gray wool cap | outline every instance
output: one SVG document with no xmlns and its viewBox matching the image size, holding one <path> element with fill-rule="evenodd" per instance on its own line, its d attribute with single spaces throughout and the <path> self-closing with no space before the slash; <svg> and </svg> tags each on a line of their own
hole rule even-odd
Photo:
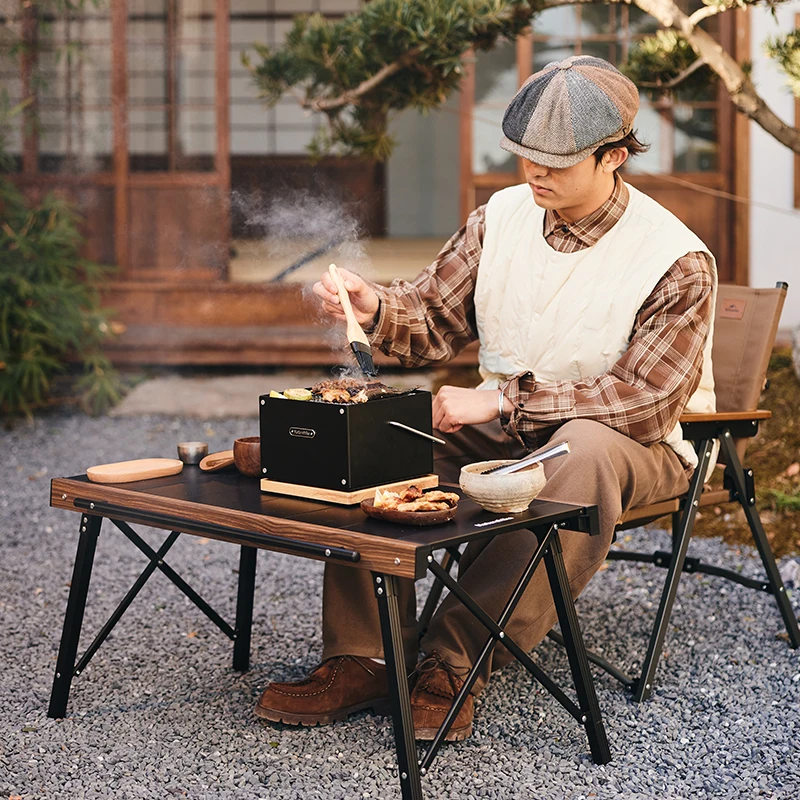
<svg viewBox="0 0 800 800">
<path fill-rule="evenodd" d="M 501 148 L 546 167 L 568 167 L 582 161 L 604 144 L 619 140 L 631 132 L 639 103 L 638 91 L 635 85 L 609 62 L 596 57 L 579 55 L 549 64 L 526 81 L 506 109 L 502 123 L 503 138 L 500 143 Z"/>
</svg>

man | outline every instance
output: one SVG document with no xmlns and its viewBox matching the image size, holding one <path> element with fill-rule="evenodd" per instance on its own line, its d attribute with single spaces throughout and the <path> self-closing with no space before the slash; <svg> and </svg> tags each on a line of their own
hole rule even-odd
<svg viewBox="0 0 800 800">
<path fill-rule="evenodd" d="M 714 258 L 695 234 L 653 200 L 625 184 L 616 172 L 626 159 L 644 149 L 632 130 L 639 97 L 634 85 L 605 60 L 578 55 L 546 67 L 527 81 L 504 112 L 502 147 L 522 157 L 526 183 L 496 193 L 447 244 L 435 261 L 411 283 L 396 281 L 387 290 L 342 270 L 358 321 L 371 332 L 372 344 L 409 366 L 444 362 L 477 337 L 482 383 L 476 390 L 444 386 L 433 401 L 433 423 L 449 441 L 435 469 L 443 480 L 457 480 L 459 467 L 471 461 L 513 457 L 562 441 L 570 441 L 571 455 L 544 463 L 548 481 L 541 498 L 599 506 L 600 536 L 563 532 L 564 557 L 573 595 L 577 596 L 604 561 L 618 518 L 628 509 L 686 492 L 697 458 L 690 444 L 682 440 L 678 417 L 685 410 L 709 412 L 715 408 L 710 356 L 716 273 Z M 369 573 L 327 564 L 323 600 L 323 662 L 301 683 L 270 683 L 256 709 L 267 720 L 320 725 L 385 703 L 388 694 L 377 611 Z M 432 739 L 484 642 L 485 630 L 451 595 L 441 604 L 418 648 L 424 657 L 415 670 L 411 701 L 417 739 Z M 524 530 L 468 545 L 459 565 L 459 583 L 496 619 L 536 545 L 535 536 Z M 525 650 L 535 647 L 557 618 L 544 571 L 537 570 L 510 622 L 508 631 Z M 410 667 L 418 660 L 413 581 L 401 583 L 406 652 Z M 335 287 L 325 275 L 314 288 L 328 314 L 343 317 Z M 472 733 L 473 703 L 471 695 L 453 724 L 447 739 L 460 740 Z M 476 696 L 485 686 L 492 671 L 511 661 L 511 654 L 499 644 L 472 691 Z"/>
</svg>

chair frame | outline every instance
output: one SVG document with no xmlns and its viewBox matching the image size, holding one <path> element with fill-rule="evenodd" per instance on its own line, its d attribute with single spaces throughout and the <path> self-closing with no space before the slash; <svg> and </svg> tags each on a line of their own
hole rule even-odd
<svg viewBox="0 0 800 800">
<path fill-rule="evenodd" d="M 647 553 L 611 549 L 607 557 L 609 561 L 628 561 L 649 563 L 668 570 L 645 657 L 639 675 L 632 677 L 587 647 L 587 659 L 608 673 L 631 691 L 634 699 L 639 703 L 651 696 L 668 626 L 682 573 L 702 573 L 724 578 L 747 588 L 773 595 L 785 626 L 791 649 L 800 648 L 800 631 L 756 507 L 753 470 L 742 466 L 734 440 L 757 435 L 759 422 L 770 417 L 772 412 L 759 410 L 751 412 L 715 414 L 685 414 L 681 418 L 684 437 L 695 442 L 699 462 L 685 496 L 655 507 L 663 506 L 666 510 L 643 517 L 629 517 L 617 530 L 636 527 L 672 513 L 672 550 Z M 702 559 L 686 556 L 699 508 L 721 502 L 737 502 L 743 509 L 766 574 L 764 578 L 747 578 L 732 570 L 705 563 Z M 720 441 L 720 451 L 726 463 L 723 492 L 704 492 L 703 480 L 712 454 L 714 439 Z M 444 587 L 442 580 L 437 576 L 419 619 L 420 636 L 425 634 Z M 441 562 L 441 568 L 448 573 L 461 556 L 456 548 L 448 548 Z M 559 631 L 551 630 L 547 636 L 563 646 L 564 640 Z"/>
<path fill-rule="evenodd" d="M 688 492 L 680 497 L 628 512 L 617 526 L 617 531 L 638 527 L 668 515 L 672 516 L 672 542 L 670 551 L 660 550 L 648 553 L 611 549 L 607 560 L 644 562 L 668 570 L 640 675 L 632 677 L 595 652 L 587 649 L 588 660 L 601 668 L 629 689 L 637 703 L 646 700 L 651 694 L 682 572 L 709 574 L 729 580 L 750 589 L 773 595 L 784 624 L 791 649 L 800 648 L 800 631 L 757 509 L 753 470 L 743 466 L 736 443 L 753 437 L 758 433 L 759 423 L 773 416 L 770 411 L 760 410 L 681 415 L 680 421 L 685 439 L 694 443 L 699 462 L 693 474 Z M 765 572 L 764 578 L 747 578 L 732 570 L 709 564 L 686 554 L 700 507 L 735 501 L 742 507 Z M 720 443 L 720 454 L 725 465 L 723 490 L 713 491 L 703 488 L 715 441 Z M 442 593 L 443 583 L 438 577 L 429 594 L 419 621 L 420 637 L 426 631 Z M 459 559 L 459 552 L 450 547 L 442 560 L 441 567 L 448 572 Z M 550 630 L 547 637 L 563 645 L 565 640 L 557 630 Z M 785 292 L 789 285 L 780 281 L 775 287 Z"/>
<path fill-rule="evenodd" d="M 756 506 L 753 470 L 742 466 L 734 441 L 755 436 L 760 421 L 772 415 L 766 411 L 718 414 L 687 414 L 680 417 L 685 438 L 695 442 L 699 463 L 693 475 L 688 493 L 679 501 L 679 509 L 672 513 L 672 546 L 670 551 L 656 551 L 650 554 L 611 549 L 607 560 L 645 562 L 668 570 L 658 609 L 640 675 L 634 679 L 618 669 L 597 653 L 588 651 L 589 660 L 606 671 L 631 690 L 636 701 L 643 701 L 652 694 L 655 676 L 682 572 L 715 575 L 751 589 L 773 595 L 784 623 L 791 647 L 800 648 L 800 631 Z M 736 502 L 742 507 L 766 574 L 764 578 L 747 578 L 732 570 L 704 563 L 701 559 L 686 557 L 699 507 L 727 501 Z M 720 442 L 720 451 L 726 464 L 724 477 L 725 497 L 716 492 L 703 492 L 703 482 L 715 439 Z M 630 519 L 622 528 L 642 525 L 642 519 Z M 551 630 L 550 637 L 557 640 L 561 637 Z"/>
</svg>

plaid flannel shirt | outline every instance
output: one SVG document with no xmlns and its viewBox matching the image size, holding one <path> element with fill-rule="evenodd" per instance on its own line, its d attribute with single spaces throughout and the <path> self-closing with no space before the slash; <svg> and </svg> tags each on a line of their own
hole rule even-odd
<svg viewBox="0 0 800 800">
<path fill-rule="evenodd" d="M 560 425 L 573 418 L 597 420 L 645 445 L 662 441 L 674 426 L 700 381 L 704 347 L 713 311 L 711 301 L 715 277 L 706 254 L 699 252 L 683 256 L 670 267 L 637 313 L 628 348 L 608 372 L 585 380 L 539 381 L 530 371 L 514 376 L 501 387 L 514 406 L 510 419 L 500 418 L 505 431 L 532 450 L 547 441 Z M 404 366 L 413 367 L 446 362 L 478 337 L 473 298 L 485 228 L 485 205 L 472 212 L 465 225 L 446 243 L 434 262 L 412 282 L 397 280 L 388 287 L 374 285 L 381 302 L 371 341 L 386 354 L 398 357 Z M 630 197 L 624 182 L 618 178 L 612 195 L 598 210 L 576 222 L 566 222 L 554 211 L 546 210 L 543 232 L 547 243 L 558 252 L 571 253 L 593 245 L 621 218 Z"/>
</svg>

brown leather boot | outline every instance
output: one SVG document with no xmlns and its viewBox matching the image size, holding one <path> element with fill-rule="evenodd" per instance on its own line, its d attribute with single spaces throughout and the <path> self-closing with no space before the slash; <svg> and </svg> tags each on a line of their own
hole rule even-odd
<svg viewBox="0 0 800 800">
<path fill-rule="evenodd" d="M 348 715 L 369 708 L 380 714 L 388 711 L 388 687 L 385 666 L 366 658 L 346 655 L 327 659 L 311 672 L 308 677 L 300 681 L 269 684 L 259 700 L 255 710 L 256 715 L 271 721 L 310 726 L 344 720 Z"/>
<path fill-rule="evenodd" d="M 411 694 L 411 704 L 416 740 L 430 741 L 434 738 L 452 704 L 453 700 L 463 684 L 463 676 L 469 670 L 451 667 L 437 652 L 433 651 L 416 667 L 417 679 Z M 446 741 L 459 741 L 471 736 L 474 707 L 474 697 L 469 693 L 445 738 Z"/>
</svg>

